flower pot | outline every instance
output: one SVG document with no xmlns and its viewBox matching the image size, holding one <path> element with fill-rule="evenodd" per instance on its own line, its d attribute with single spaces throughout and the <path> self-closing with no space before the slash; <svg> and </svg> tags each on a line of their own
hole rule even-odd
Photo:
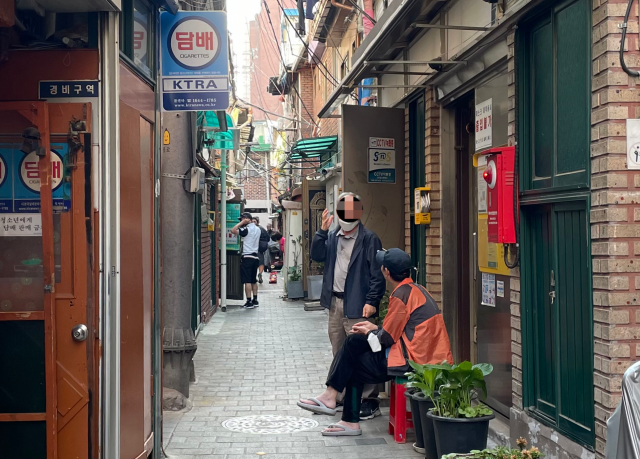
<svg viewBox="0 0 640 459">
<path fill-rule="evenodd" d="M 482 450 L 486 448 L 489 428 L 489 421 L 495 417 L 495 415 L 486 416 L 475 418 L 450 418 L 438 416 L 430 412 L 426 416 L 432 420 L 434 427 L 438 457 L 448 454 L 455 453 L 468 453 L 474 450 Z"/>
<path fill-rule="evenodd" d="M 423 436 L 422 432 L 420 411 L 419 410 L 419 402 L 414 398 L 414 394 L 422 393 L 414 389 L 407 389 L 405 392 L 405 396 L 409 405 L 411 410 L 414 427 L 416 435 L 416 442 L 414 446 L 417 448 L 422 449 L 424 448 Z"/>
<path fill-rule="evenodd" d="M 417 430 L 419 425 L 422 431 L 422 435 L 425 452 L 425 459 L 439 459 L 437 449 L 434 428 L 432 419 L 427 416 L 430 409 L 434 407 L 434 403 L 421 392 L 419 391 L 413 395 L 413 398 L 418 405 L 420 423 L 418 424 L 414 423 Z"/>
<path fill-rule="evenodd" d="M 294 281 L 289 280 L 286 285 L 287 291 L 287 297 L 290 299 L 299 299 L 304 298 L 304 293 L 303 284 L 302 280 Z"/>
</svg>

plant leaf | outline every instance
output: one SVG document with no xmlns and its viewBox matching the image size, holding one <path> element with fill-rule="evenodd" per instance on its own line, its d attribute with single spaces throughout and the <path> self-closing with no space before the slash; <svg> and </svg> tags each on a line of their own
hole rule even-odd
<svg viewBox="0 0 640 459">
<path fill-rule="evenodd" d="M 493 369 L 493 366 L 489 363 L 480 363 L 472 366 L 474 369 L 479 368 L 482 372 L 483 376 L 486 376 L 492 373 Z"/>
</svg>

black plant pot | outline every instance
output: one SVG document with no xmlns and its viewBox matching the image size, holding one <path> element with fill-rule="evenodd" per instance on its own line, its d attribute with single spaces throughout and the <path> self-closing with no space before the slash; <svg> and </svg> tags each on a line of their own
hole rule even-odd
<svg viewBox="0 0 640 459">
<path fill-rule="evenodd" d="M 433 422 L 436 440 L 438 458 L 446 454 L 457 453 L 467 454 L 473 450 L 482 450 L 486 448 L 489 428 L 489 421 L 495 417 L 495 414 L 476 418 L 449 418 L 437 416 L 432 413 L 426 414 Z"/>
<path fill-rule="evenodd" d="M 412 415 L 413 422 L 416 435 L 416 440 L 415 447 L 420 449 L 424 449 L 423 434 L 420 412 L 419 407 L 419 403 L 414 397 L 415 394 L 421 394 L 421 392 L 414 389 L 407 389 L 405 392 L 405 396 L 410 403 Z"/>
<path fill-rule="evenodd" d="M 419 408 L 419 413 L 420 423 L 418 424 L 421 428 L 426 459 L 439 459 L 440 456 L 438 456 L 434 429 L 433 420 L 427 416 L 430 409 L 434 408 L 434 403 L 421 392 L 414 393 L 412 403 L 417 403 Z"/>
</svg>

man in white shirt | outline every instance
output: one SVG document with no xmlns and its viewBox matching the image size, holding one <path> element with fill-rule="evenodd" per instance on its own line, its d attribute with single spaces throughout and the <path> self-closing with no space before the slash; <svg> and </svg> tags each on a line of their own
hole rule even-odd
<svg viewBox="0 0 640 459">
<path fill-rule="evenodd" d="M 243 308 L 252 309 L 259 305 L 258 298 L 257 272 L 259 264 L 259 241 L 261 233 L 260 229 L 252 222 L 252 217 L 250 213 L 246 212 L 241 215 L 239 223 L 231 229 L 231 233 L 242 236 L 242 247 L 241 266 L 240 270 L 241 280 L 245 288 L 246 302 Z M 251 297 L 253 293 L 253 300 Z"/>
</svg>

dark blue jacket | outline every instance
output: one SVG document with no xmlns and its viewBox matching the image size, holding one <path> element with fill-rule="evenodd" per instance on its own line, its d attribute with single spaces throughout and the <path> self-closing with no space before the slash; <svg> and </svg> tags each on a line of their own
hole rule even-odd
<svg viewBox="0 0 640 459">
<path fill-rule="evenodd" d="M 363 309 L 366 303 L 377 308 L 386 291 L 386 283 L 381 271 L 381 267 L 376 261 L 376 253 L 383 247 L 377 235 L 360 224 L 358 235 L 352 253 L 345 284 L 344 301 L 344 311 L 345 317 L 352 319 L 362 318 Z M 311 245 L 310 256 L 315 262 L 324 262 L 324 269 L 323 284 L 320 302 L 323 307 L 329 309 L 331 305 L 338 238 L 339 229 L 329 232 L 321 230 L 316 233 Z"/>
</svg>

